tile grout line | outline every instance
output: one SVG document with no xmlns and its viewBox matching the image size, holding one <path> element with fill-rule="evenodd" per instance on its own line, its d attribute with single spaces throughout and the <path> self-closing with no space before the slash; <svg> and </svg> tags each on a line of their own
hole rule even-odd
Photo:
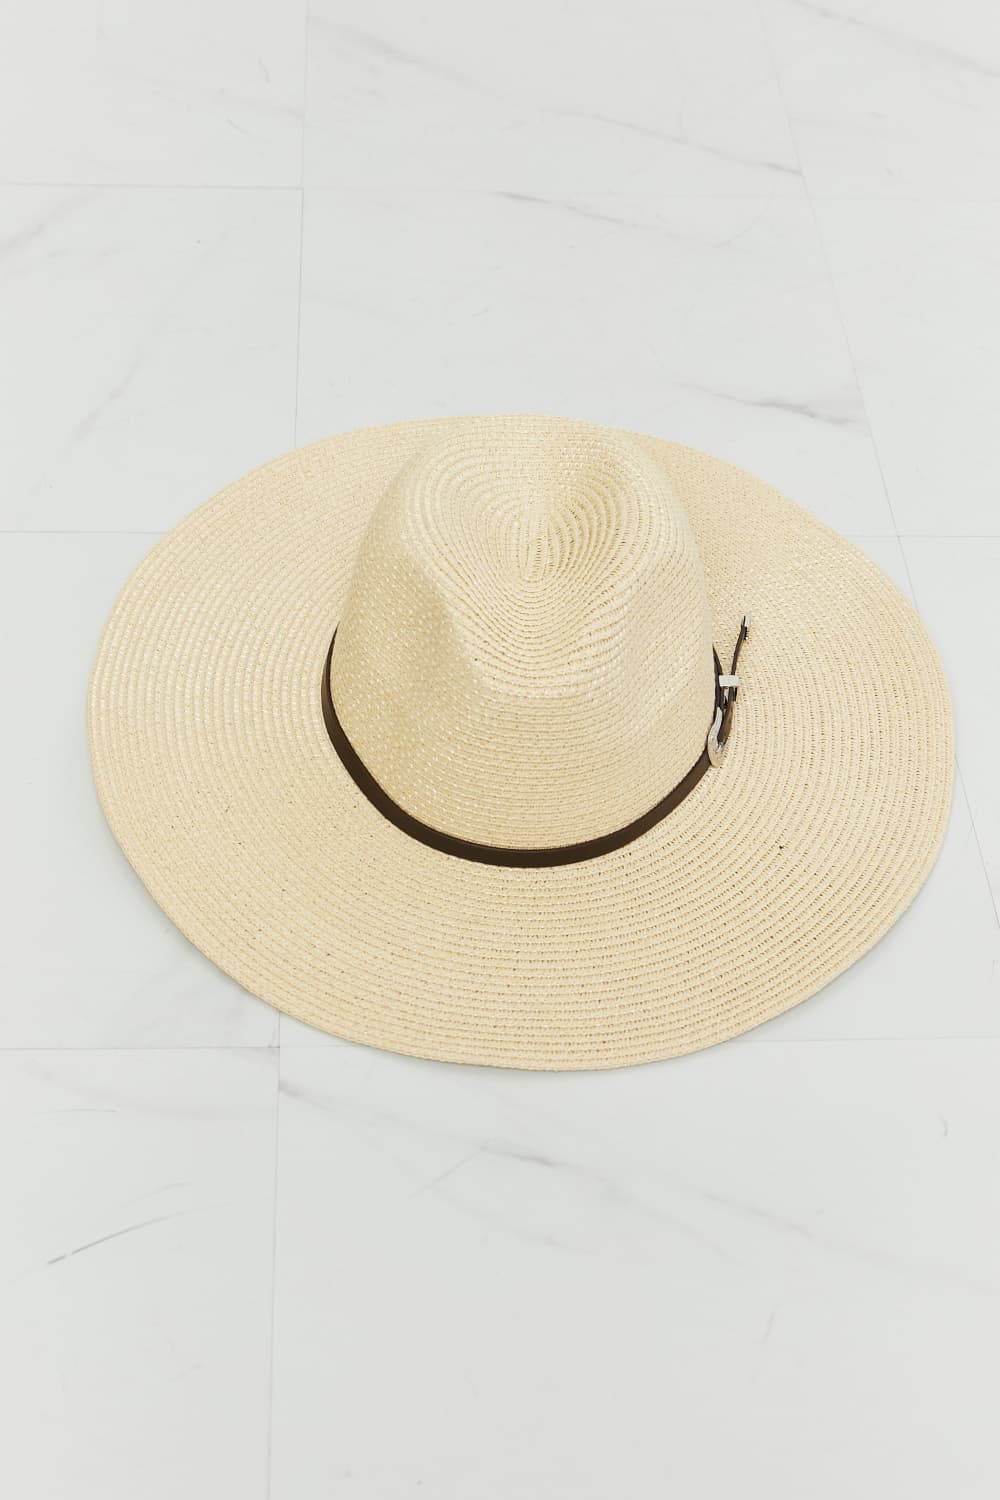
<svg viewBox="0 0 1000 1500">
<path fill-rule="evenodd" d="M 92 1045 L 77 1043 L 32 1044 L 10 1045 L 0 1043 L 0 1054 L 62 1053 L 67 1052 L 90 1055 L 126 1052 L 164 1054 L 189 1053 L 260 1053 L 277 1052 L 277 1045 L 273 1043 L 201 1042 L 158 1043 L 146 1041 L 117 1044 L 102 1042 Z M 325 1045 L 321 1043 L 294 1044 L 295 1045 Z"/>
<path fill-rule="evenodd" d="M 295 372 L 292 447 L 298 446 L 301 357 L 303 271 L 304 257 L 305 203 L 305 187 L 303 182 L 300 192 L 299 257 L 296 337 L 295 344 Z"/>
<path fill-rule="evenodd" d="M 467 1068 L 478 1073 L 539 1079 L 550 1076 L 602 1077 L 612 1075 L 621 1069 L 582 1068 L 557 1070 L 551 1075 L 545 1071 L 448 1062 L 375 1048 L 359 1043 L 347 1043 L 330 1033 L 334 1041 L 288 1043 L 281 1046 L 258 1046 L 242 1044 L 114 1045 L 87 1046 L 75 1045 L 0 1045 L 0 1058 L 25 1056 L 67 1054 L 78 1057 L 135 1053 L 157 1056 L 173 1056 L 179 1054 L 274 1053 L 279 1075 L 278 1090 L 280 1094 L 280 1065 L 282 1052 L 320 1052 L 343 1056 L 345 1047 L 375 1051 L 383 1061 L 440 1069 Z M 718 1046 L 737 1045 L 744 1047 L 793 1047 L 874 1045 L 893 1046 L 969 1044 L 991 1043 L 1000 1046 L 1000 1032 L 981 1032 L 853 1035 L 823 1035 L 792 1037 L 771 1037 L 740 1034 L 726 1043 L 710 1044 L 691 1053 L 656 1059 L 647 1066 L 660 1066 L 713 1053 Z"/>
<path fill-rule="evenodd" d="M 993 887 L 985 854 L 980 838 L 979 831 L 961 764 L 956 753 L 956 775 L 969 813 L 971 829 L 985 877 L 988 891 L 991 896 L 996 924 L 1000 929 L 1000 895 L 994 893 Z"/>
<path fill-rule="evenodd" d="M 297 313 L 295 348 L 295 371 L 293 415 L 292 449 L 298 445 L 301 356 L 303 268 L 304 258 L 305 199 L 305 188 L 303 183 L 300 194 L 299 251 Z"/>
<path fill-rule="evenodd" d="M 900 539 L 899 527 L 892 504 L 877 443 L 870 419 L 853 347 L 837 285 L 833 273 L 814 199 L 804 169 L 796 131 L 787 103 L 768 28 L 760 0 L 756 0 L 756 13 L 779 99 L 784 113 L 806 200 L 809 206 L 828 286 L 839 321 L 846 351 L 849 359 L 869 438 L 878 469 L 882 489 L 892 526 L 892 532 L 898 543 Z"/>
<path fill-rule="evenodd" d="M 271 1492 L 271 1476 L 273 1429 L 277 1269 L 279 1185 L 280 1121 L 281 1097 L 281 1052 L 279 1045 L 273 1049 L 275 1053 L 274 1072 L 275 1082 L 272 1187 L 272 1211 L 271 1286 L 267 1383 L 267 1437 L 265 1452 L 264 1494 L 269 1499 Z"/>
<path fill-rule="evenodd" d="M 296 363 L 292 442 L 294 446 L 298 443 L 301 359 L 302 315 L 306 182 L 306 128 L 309 56 L 310 0 L 305 0 L 304 9 L 303 57 L 302 74 L 302 112 L 299 175 L 300 212 L 297 317 L 295 351 Z"/>
<path fill-rule="evenodd" d="M 756 0 L 756 10 L 776 89 L 784 112 L 800 175 L 813 223 L 829 290 L 841 329 L 872 449 L 877 465 L 886 506 L 892 523 L 892 533 L 902 549 L 898 522 L 893 507 L 875 434 L 872 426 L 840 295 L 832 269 L 814 199 L 804 170 L 796 132 L 787 104 L 767 25 L 761 5 L 761 0 Z"/>
<path fill-rule="evenodd" d="M 166 534 L 164 530 L 137 530 L 125 528 L 79 528 L 73 529 L 59 528 L 0 527 L 0 536 L 34 536 L 43 537 L 70 536 L 75 537 L 142 536 L 161 537 Z"/>
<path fill-rule="evenodd" d="M 0 180 L 0 191 L 35 190 L 69 191 L 200 192 L 298 192 L 297 183 L 255 182 L 149 182 L 74 180 L 9 180 Z M 508 191 L 504 186 L 480 187 L 466 185 L 414 187 L 404 183 L 387 181 L 379 185 L 327 182 L 312 185 L 315 192 L 354 194 L 398 194 L 410 197 L 435 196 L 506 196 Z M 572 190 L 568 198 L 635 199 L 684 202 L 737 201 L 762 201 L 767 195 L 760 190 L 705 194 L 686 191 L 658 191 L 654 188 L 630 190 L 609 189 L 603 185 Z M 803 184 L 803 195 L 813 197 L 817 201 L 837 203 L 915 203 L 937 205 L 998 205 L 1000 197 L 929 194 L 834 193 L 822 192 L 810 194 Z M 794 136 L 786 109 L 786 116 L 794 145 Z M 795 194 L 780 201 L 797 201 Z"/>
<path fill-rule="evenodd" d="M 274 1154 L 272 1202 L 272 1267 L 267 1411 L 267 1435 L 264 1483 L 264 1495 L 270 1500 L 272 1485 L 276 1343 L 277 1265 L 280 1180 L 279 1168 L 280 1152 L 281 1077 L 282 1069 L 281 1024 L 279 1015 L 276 1036 Z M 298 443 L 301 362 L 302 308 L 305 217 L 306 130 L 309 65 L 310 0 L 304 0 L 303 10 L 301 119 L 299 177 L 300 212 L 299 227 L 298 288 L 296 326 L 292 447 Z"/>
<path fill-rule="evenodd" d="M 835 276 L 833 272 L 815 203 L 807 188 L 806 195 L 825 271 L 828 286 L 838 318 L 860 401 L 865 423 L 879 475 L 881 487 L 893 529 L 893 533 L 902 553 L 902 537 L 890 494 L 879 447 L 871 420 L 853 346 Z"/>
<path fill-rule="evenodd" d="M 982 844 L 975 814 L 962 767 L 962 762 L 956 743 L 955 764 L 956 781 L 961 790 L 969 815 L 970 825 L 992 906 L 996 925 L 1000 928 L 1000 899 L 994 891 L 984 849 Z M 914 604 L 918 608 L 917 592 L 914 583 L 904 540 L 900 536 L 899 547 Z"/>
<path fill-rule="evenodd" d="M 0 190 L 37 190 L 98 192 L 103 191 L 158 192 L 293 192 L 298 191 L 296 183 L 282 183 L 254 182 L 250 183 L 230 182 L 226 183 L 180 182 L 69 181 L 55 180 L 13 181 L 0 181 Z"/>
<path fill-rule="evenodd" d="M 0 537 L 163 537 L 169 528 L 138 529 L 133 526 L 0 526 Z M 1000 531 L 855 531 L 842 532 L 851 541 L 885 541 L 891 539 L 902 543 L 909 541 L 1000 541 Z"/>
</svg>

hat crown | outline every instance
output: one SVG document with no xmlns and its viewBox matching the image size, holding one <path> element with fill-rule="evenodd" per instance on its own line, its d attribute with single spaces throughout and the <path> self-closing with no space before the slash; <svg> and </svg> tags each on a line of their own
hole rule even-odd
<svg viewBox="0 0 1000 1500">
<path fill-rule="evenodd" d="M 453 836 L 481 843 L 530 848 L 571 843 L 613 832 L 647 811 L 680 781 L 703 750 L 714 704 L 711 622 L 701 563 L 688 519 L 662 470 L 633 439 L 578 423 L 497 419 L 425 447 L 401 470 L 375 509 L 358 555 L 332 658 L 331 686 L 338 717 L 357 754 L 388 795 L 415 818 Z"/>
</svg>

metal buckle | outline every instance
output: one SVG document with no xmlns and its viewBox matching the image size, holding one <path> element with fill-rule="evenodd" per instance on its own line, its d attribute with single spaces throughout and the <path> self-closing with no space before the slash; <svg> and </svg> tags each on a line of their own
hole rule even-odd
<svg viewBox="0 0 1000 1500">
<path fill-rule="evenodd" d="M 729 673 L 719 672 L 716 683 L 716 711 L 707 739 L 706 748 L 710 764 L 714 767 L 721 765 L 727 751 L 731 734 L 729 722 L 739 684 L 736 669 L 741 647 L 748 634 L 750 622 L 749 614 L 744 614 Z M 719 738 L 725 722 L 726 726 L 725 738 Z"/>
<path fill-rule="evenodd" d="M 720 766 L 725 756 L 728 745 L 728 736 L 721 742 L 718 736 L 723 722 L 723 711 L 721 707 L 717 707 L 714 719 L 707 740 L 707 751 L 710 764 L 714 767 Z"/>
</svg>

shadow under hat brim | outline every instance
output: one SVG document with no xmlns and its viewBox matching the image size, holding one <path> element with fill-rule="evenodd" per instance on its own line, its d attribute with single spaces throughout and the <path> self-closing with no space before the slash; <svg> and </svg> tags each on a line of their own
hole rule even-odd
<svg viewBox="0 0 1000 1500">
<path fill-rule="evenodd" d="M 202 952 L 245 988 L 295 1018 L 350 1040 L 429 1058 L 537 1069 L 611 1068 L 686 1053 L 743 1032 L 807 998 L 863 954 L 905 910 L 930 871 L 944 833 L 951 796 L 953 749 L 950 703 L 942 666 L 921 622 L 894 584 L 861 552 L 763 482 L 718 459 L 650 437 L 635 438 L 666 472 L 693 525 L 704 565 L 717 645 L 724 656 L 746 611 L 754 626 L 740 663 L 741 686 L 730 753 L 661 824 L 615 853 L 579 864 L 538 869 L 492 867 L 454 858 L 410 839 L 378 814 L 347 774 L 326 734 L 320 700 L 321 672 L 364 526 L 389 480 L 424 442 L 476 427 L 477 418 L 450 418 L 350 432 L 287 455 L 241 479 L 192 514 L 153 548 L 124 587 L 100 642 L 89 691 L 89 732 L 96 785 L 110 825 L 125 854 L 163 911 Z"/>
</svg>

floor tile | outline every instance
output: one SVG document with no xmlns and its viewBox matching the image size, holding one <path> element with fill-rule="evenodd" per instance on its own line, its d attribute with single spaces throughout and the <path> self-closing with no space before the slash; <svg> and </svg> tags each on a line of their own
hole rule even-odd
<svg viewBox="0 0 1000 1500">
<path fill-rule="evenodd" d="M 964 0 L 945 6 L 927 0 L 762 0 L 762 11 L 808 190 L 817 195 L 997 199 L 1000 180 L 1000 35 L 993 6 L 980 0 Z"/>
<path fill-rule="evenodd" d="M 997 907 L 1000 912 L 1000 790 L 997 779 L 997 746 L 1000 741 L 1000 710 L 996 690 L 996 643 L 1000 635 L 1000 599 L 996 585 L 1000 572 L 1000 536 L 975 538 L 905 538 L 903 543 L 917 599 L 941 653 L 952 689 L 959 737 L 959 762 Z"/>
<path fill-rule="evenodd" d="M 0 863 L 0 904 L 4 912 L 3 983 L 0 987 L 0 1047 L 91 1047 L 264 1046 L 277 1040 L 277 1014 L 230 981 L 186 941 L 157 907 L 126 862 L 107 827 L 93 787 L 86 739 L 85 704 L 90 666 L 102 625 L 126 576 L 155 540 L 153 536 L 9 534 L 0 537 L 0 664 L 6 697 L 17 709 L 6 717 L 0 748 L 5 856 Z"/>
<path fill-rule="evenodd" d="M 298 184 L 300 177 L 305 0 L 175 0 L 171 5 L 138 7 L 95 0 L 47 0 L 43 6 L 14 1 L 8 10 L 0 70 L 0 181 L 65 183 Z"/>
<path fill-rule="evenodd" d="M 178 1500 L 265 1500 L 273 1225 L 275 1058 L 269 1052 L 0 1053 L 0 1180 L 6 1224 L 0 1245 L 0 1383 L 5 1435 L 0 1450 L 0 1490 L 14 1500 Z"/>
<path fill-rule="evenodd" d="M 292 1048 L 282 1059 L 271 1500 L 318 1500 L 341 1490 L 369 1500 L 426 1492 L 437 1500 L 571 1500 L 649 1493 L 651 1483 L 684 1494 L 739 1494 L 755 1500 L 842 1500 L 864 1472 L 866 1492 L 989 1500 L 1000 1478 L 992 1427 L 992 1373 L 999 1322 L 1000 1195 L 992 1166 L 1000 1138 L 997 1043 L 816 1043 L 721 1048 L 680 1061 L 600 1075 L 524 1075 L 428 1064 L 354 1048 Z"/>
<path fill-rule="evenodd" d="M 975 534 L 1000 531 L 997 497 L 994 430 L 1000 394 L 1000 372 L 995 355 L 995 332 L 1000 323 L 1000 203 L 828 202 L 816 206 L 872 433 L 877 447 L 898 529 L 905 534 Z"/>
<path fill-rule="evenodd" d="M 310 192 L 306 202 L 298 439 L 303 442 L 345 428 L 422 415 L 517 410 L 550 411 L 662 434 L 716 452 L 766 477 L 841 530 L 878 534 L 894 530 L 812 213 L 804 202 L 587 197 L 542 199 L 524 195 Z"/>
<path fill-rule="evenodd" d="M 310 10 L 305 158 L 307 182 L 316 185 L 411 188 L 494 188 L 529 192 L 646 191 L 706 194 L 781 194 L 800 190 L 797 161 L 758 14 L 745 0 L 678 0 L 660 8 L 637 0 L 571 14 L 556 0 L 512 0 L 500 10 L 472 12 L 454 0 L 428 7 L 409 7 L 392 0 L 314 0 Z"/>
<path fill-rule="evenodd" d="M 0 452 L 0 527 L 51 529 L 164 529 L 239 474 L 293 445 L 300 208 L 297 192 L 0 188 L 0 237 L 7 243 L 0 278 L 0 319 L 5 333 L 0 361 L 0 401 L 15 416 Z"/>
</svg>

